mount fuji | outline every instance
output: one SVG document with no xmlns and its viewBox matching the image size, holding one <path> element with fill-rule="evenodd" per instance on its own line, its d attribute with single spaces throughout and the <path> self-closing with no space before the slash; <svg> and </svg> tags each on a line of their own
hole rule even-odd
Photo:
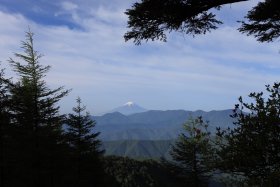
<svg viewBox="0 0 280 187">
<path fill-rule="evenodd" d="M 110 113 L 118 112 L 124 115 L 130 115 L 132 114 L 145 112 L 148 110 L 138 105 L 131 101 L 130 101 L 121 106 L 114 109 L 109 112 Z"/>
</svg>

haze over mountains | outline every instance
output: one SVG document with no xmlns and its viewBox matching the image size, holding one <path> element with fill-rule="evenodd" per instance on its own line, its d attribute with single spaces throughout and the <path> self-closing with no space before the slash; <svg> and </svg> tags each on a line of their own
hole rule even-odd
<svg viewBox="0 0 280 187">
<path fill-rule="evenodd" d="M 129 102 L 124 105 L 114 109 L 108 113 L 101 116 L 96 116 L 92 118 L 97 122 L 96 129 L 101 132 L 100 136 L 102 140 L 128 140 L 126 139 L 135 140 L 166 140 L 175 139 L 182 129 L 182 125 L 191 117 L 196 118 L 194 117 L 202 116 L 205 121 L 209 121 L 209 131 L 214 132 L 217 127 L 225 128 L 233 126 L 233 119 L 229 116 L 233 113 L 231 109 L 227 110 L 213 111 L 206 112 L 201 110 L 194 111 L 178 110 L 168 110 L 164 111 L 156 110 L 148 110 L 132 102 Z"/>
<path fill-rule="evenodd" d="M 132 102 L 129 102 L 124 105 L 116 108 L 109 113 L 99 116 L 94 116 L 93 118 L 97 123 L 96 130 L 101 132 L 100 138 L 103 142 L 108 154 L 135 157 L 148 157 L 146 158 L 155 157 L 166 156 L 171 145 L 182 131 L 182 125 L 191 117 L 196 118 L 194 117 L 202 116 L 205 121 L 209 121 L 209 125 L 208 130 L 214 134 L 216 127 L 220 127 L 224 129 L 229 127 L 233 128 L 233 119 L 229 116 L 233 113 L 231 109 L 217 111 L 215 110 L 207 112 L 200 110 L 195 111 L 177 110 L 169 110 L 165 111 L 155 110 L 147 110 L 140 106 Z"/>
</svg>

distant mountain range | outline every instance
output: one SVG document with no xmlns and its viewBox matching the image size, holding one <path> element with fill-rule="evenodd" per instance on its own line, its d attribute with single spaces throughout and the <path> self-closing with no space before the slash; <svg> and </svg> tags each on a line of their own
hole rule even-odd
<svg viewBox="0 0 280 187">
<path fill-rule="evenodd" d="M 91 118 L 97 122 L 97 124 L 94 130 L 102 133 L 98 136 L 102 141 L 103 147 L 106 151 L 106 155 L 110 155 L 127 156 L 132 158 L 143 159 L 149 158 L 158 159 L 162 157 L 169 159 L 170 157 L 169 153 L 172 145 L 176 140 L 179 134 L 183 132 L 182 129 L 183 124 L 191 117 L 196 118 L 194 117 L 202 116 L 205 121 L 209 121 L 209 126 L 208 130 L 214 134 L 218 126 L 224 129 L 229 127 L 233 129 L 233 119 L 229 116 L 232 114 L 232 110 L 225 110 L 215 111 L 215 110 L 207 112 L 200 110 L 195 111 L 175 110 L 159 111 L 161 110 L 147 110 L 140 106 L 132 102 L 128 102 L 122 106 L 116 108 L 101 116 L 94 116 Z"/>
<path fill-rule="evenodd" d="M 214 111 L 207 112 L 200 110 L 196 111 L 174 110 L 161 111 L 157 110 L 152 110 L 143 112 L 126 115 L 119 112 L 115 112 L 106 114 L 102 116 L 96 116 L 92 118 L 97 122 L 95 130 L 101 132 L 100 138 L 104 141 L 127 140 L 169 140 L 176 139 L 179 133 L 182 132 L 182 126 L 191 116 L 193 117 L 202 116 L 204 120 L 209 121 L 209 131 L 214 132 L 217 127 L 225 128 L 229 127 L 233 127 L 233 119 L 229 116 L 232 114 L 232 110 L 228 110 Z"/>
</svg>

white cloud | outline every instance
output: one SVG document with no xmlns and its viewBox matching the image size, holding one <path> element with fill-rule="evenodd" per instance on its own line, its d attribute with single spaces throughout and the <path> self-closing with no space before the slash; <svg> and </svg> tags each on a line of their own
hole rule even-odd
<svg viewBox="0 0 280 187">
<path fill-rule="evenodd" d="M 69 2 L 65 1 L 61 3 L 63 10 L 70 11 L 76 10 L 78 7 L 78 5 L 71 2 Z"/>
<path fill-rule="evenodd" d="M 95 17 L 100 20 L 105 21 L 112 24 L 116 24 L 117 23 L 122 24 L 126 23 L 127 17 L 124 13 L 124 11 L 123 9 L 119 9 L 115 10 L 106 8 L 103 6 L 101 6 L 96 9 L 91 9 L 90 13 Z"/>
<path fill-rule="evenodd" d="M 68 98 L 63 101 L 64 108 L 71 109 L 75 96 L 81 96 L 92 113 L 108 110 L 131 99 L 151 109 L 174 109 L 178 108 L 193 109 L 223 109 L 233 107 L 239 95 L 246 95 L 250 92 L 264 89 L 264 85 L 278 80 L 280 65 L 277 60 L 280 56 L 277 52 L 278 48 L 277 44 L 260 44 L 253 39 L 240 34 L 234 28 L 226 26 L 206 35 L 193 38 L 176 33 L 171 34 L 167 43 L 156 42 L 135 46 L 130 42 L 124 43 L 123 35 L 126 30 L 124 24 L 126 19 L 122 13 L 121 8 L 109 8 L 101 6 L 95 8 L 94 17 L 84 16 L 76 11 L 77 7 L 73 5 L 66 5 L 63 10 L 69 10 L 76 16 L 74 20 L 86 29 L 82 31 L 60 26 L 46 26 L 36 24 L 20 15 L 16 15 L 0 12 L 0 25 L 6 25 L 0 28 L 0 40 L 5 42 L 0 42 L 0 61 L 5 61 L 14 52 L 19 51 L 20 40 L 24 40 L 24 32 L 29 24 L 35 35 L 35 44 L 38 50 L 45 55 L 41 62 L 52 66 L 51 71 L 47 77 L 49 83 L 53 86 L 64 85 L 68 88 L 74 89 Z"/>
</svg>

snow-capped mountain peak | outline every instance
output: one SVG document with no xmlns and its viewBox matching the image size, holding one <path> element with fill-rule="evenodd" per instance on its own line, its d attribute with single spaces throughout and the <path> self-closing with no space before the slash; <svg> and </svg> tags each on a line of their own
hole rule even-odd
<svg viewBox="0 0 280 187">
<path fill-rule="evenodd" d="M 125 115 L 131 115 L 129 114 L 139 113 L 147 111 L 147 110 L 143 108 L 140 106 L 139 106 L 135 103 L 131 101 L 128 102 L 121 106 L 116 108 L 111 111 L 110 110 L 110 114 L 112 112 L 119 112 Z"/>
<path fill-rule="evenodd" d="M 130 101 L 126 103 L 125 102 L 124 106 L 131 106 L 135 105 L 134 102 Z"/>
</svg>

